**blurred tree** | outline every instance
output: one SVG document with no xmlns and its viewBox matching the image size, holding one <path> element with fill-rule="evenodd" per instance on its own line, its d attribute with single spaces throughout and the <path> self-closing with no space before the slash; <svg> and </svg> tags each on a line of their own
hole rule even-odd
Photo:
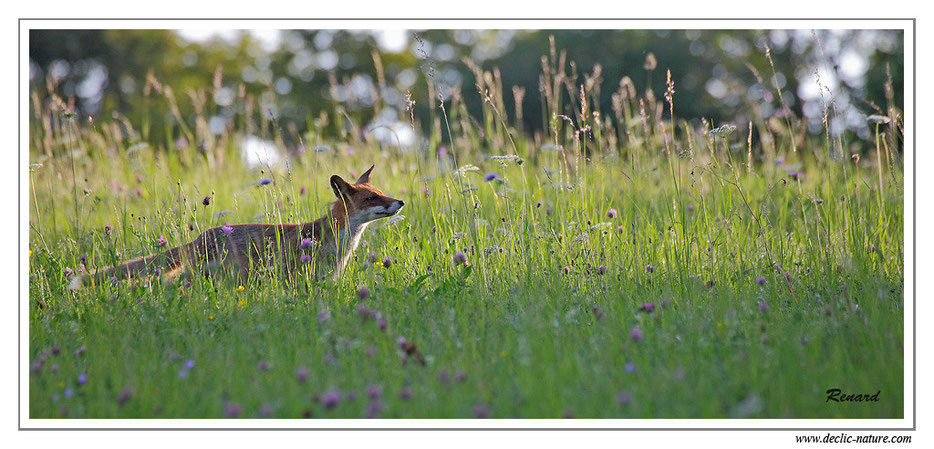
<svg viewBox="0 0 934 449">
<path fill-rule="evenodd" d="M 250 132 L 277 134 L 292 148 L 311 130 L 311 138 L 346 138 L 349 132 L 357 133 L 375 121 L 407 121 L 407 93 L 415 102 L 415 113 L 424 130 L 434 111 L 429 110 L 440 87 L 449 92 L 459 87 L 471 116 L 481 116 L 482 98 L 475 89 L 477 80 L 465 61 L 469 60 L 486 70 L 500 69 L 503 99 L 510 124 L 515 122 L 512 86 L 524 88 L 523 129 L 540 130 L 548 124 L 543 116 L 539 82 L 543 58 L 552 54 L 550 39 L 553 35 L 557 55 L 566 50 L 565 69 L 571 78 L 563 93 L 569 97 L 600 66 L 599 110 L 610 111 L 611 96 L 624 76 L 642 93 L 650 89 L 659 98 L 665 89 L 666 71 L 670 69 L 675 86 L 675 114 L 683 119 L 741 122 L 749 119 L 750 106 L 777 110 L 775 87 L 781 85 L 785 101 L 797 115 L 814 115 L 799 98 L 801 93 L 823 92 L 813 85 L 813 69 L 824 62 L 838 71 L 854 66 L 863 73 L 833 84 L 834 93 L 860 111 L 870 111 L 870 103 L 884 109 L 888 103 L 885 88 L 887 66 L 895 85 L 891 97 L 895 107 L 902 107 L 903 37 L 900 32 L 865 30 L 837 33 L 790 30 L 517 30 L 423 30 L 401 51 L 386 51 L 373 32 L 338 30 L 283 30 L 278 47 L 270 52 L 245 31 L 233 42 L 218 39 L 192 44 L 171 30 L 32 30 L 30 34 L 31 89 L 44 99 L 51 91 L 66 99 L 73 99 L 80 112 L 93 116 L 117 112 L 131 118 L 131 123 L 144 123 L 139 137 L 158 144 L 173 145 L 179 137 L 205 138 L 195 122 L 198 115 L 212 119 L 199 127 L 218 131 L 239 118 Z M 250 99 L 254 113 L 275 122 L 270 128 L 246 113 L 234 98 Z M 171 112 L 174 98 L 182 124 Z M 764 54 L 769 46 L 775 71 Z M 565 113 L 571 115 L 572 102 L 565 102 Z M 173 96 L 166 95 L 161 86 L 171 87 Z"/>
</svg>

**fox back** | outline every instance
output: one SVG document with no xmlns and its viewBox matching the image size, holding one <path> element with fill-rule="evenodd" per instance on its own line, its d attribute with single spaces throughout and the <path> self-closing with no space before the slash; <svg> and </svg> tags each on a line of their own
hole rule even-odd
<svg viewBox="0 0 934 449">
<path fill-rule="evenodd" d="M 372 165 L 353 185 L 337 175 L 332 175 L 329 182 L 337 199 L 332 203 L 328 214 L 312 222 L 297 224 L 241 224 L 210 228 L 188 243 L 164 252 L 131 260 L 110 268 L 79 276 L 73 279 L 70 286 L 74 289 L 109 279 L 113 280 L 163 276 L 169 281 L 195 274 L 208 275 L 223 270 L 232 273 L 239 278 L 246 278 L 260 270 L 280 269 L 290 274 L 311 263 L 315 276 L 330 271 L 335 278 L 339 277 L 359 243 L 367 225 L 376 220 L 397 214 L 404 207 L 404 201 L 387 196 L 369 182 Z"/>
</svg>

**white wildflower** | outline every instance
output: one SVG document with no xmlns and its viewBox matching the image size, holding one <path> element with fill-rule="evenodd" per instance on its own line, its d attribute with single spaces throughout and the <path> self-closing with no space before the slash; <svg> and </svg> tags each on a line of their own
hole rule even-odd
<svg viewBox="0 0 934 449">
<path fill-rule="evenodd" d="M 453 172 L 456 175 L 465 176 L 467 172 L 476 171 L 480 170 L 479 169 L 479 168 L 471 164 L 467 164 L 462 166 Z"/>
<path fill-rule="evenodd" d="M 889 117 L 881 115 L 876 114 L 868 116 L 867 116 L 866 120 L 872 123 L 880 123 L 885 124 L 890 122 L 890 121 Z"/>
<path fill-rule="evenodd" d="M 391 218 L 384 223 L 380 228 L 384 228 L 399 222 L 405 219 L 405 215 L 398 215 Z"/>
<path fill-rule="evenodd" d="M 145 142 L 140 142 L 129 147 L 126 152 L 129 154 L 149 147 L 149 144 Z"/>
</svg>

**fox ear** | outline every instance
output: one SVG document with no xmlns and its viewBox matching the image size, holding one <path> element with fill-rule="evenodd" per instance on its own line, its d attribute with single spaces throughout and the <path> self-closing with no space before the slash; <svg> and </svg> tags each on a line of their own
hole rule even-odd
<svg viewBox="0 0 934 449">
<path fill-rule="evenodd" d="M 349 197 L 353 191 L 353 187 L 349 184 L 342 178 L 337 174 L 331 176 L 330 180 L 330 184 L 335 194 L 338 198 L 342 198 Z"/>
<path fill-rule="evenodd" d="M 370 175 L 375 165 L 370 165 L 372 166 L 357 179 L 356 184 L 361 184 L 370 182 L 369 181 Z"/>
</svg>

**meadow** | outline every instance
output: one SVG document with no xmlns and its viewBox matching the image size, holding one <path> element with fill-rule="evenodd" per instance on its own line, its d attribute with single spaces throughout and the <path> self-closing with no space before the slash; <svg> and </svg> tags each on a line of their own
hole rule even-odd
<svg viewBox="0 0 934 449">
<path fill-rule="evenodd" d="M 730 124 L 678 117 L 677 80 L 669 80 L 667 92 L 641 91 L 627 81 L 607 80 L 603 89 L 616 89 L 610 109 L 600 110 L 598 77 L 574 79 L 553 55 L 542 68 L 545 132 L 524 131 L 502 99 L 506 92 L 494 73 L 475 67 L 479 86 L 440 94 L 434 84 L 416 100 L 432 104 L 427 126 L 405 111 L 405 122 L 421 137 L 411 146 L 382 142 L 338 102 L 322 106 L 304 133 L 263 113 L 258 98 L 242 93 L 233 100 L 235 115 L 218 134 L 207 123 L 218 107 L 208 102 L 219 81 L 192 92 L 175 93 L 152 76 L 145 92 L 149 113 L 172 117 L 165 129 L 150 129 L 148 119 L 107 111 L 92 121 L 70 110 L 67 99 L 33 93 L 30 122 L 29 237 L 29 417 L 38 418 L 899 418 L 903 417 L 904 223 L 900 112 L 889 103 L 869 118 L 874 134 L 867 140 L 828 131 L 810 134 L 773 88 L 777 113 Z M 351 179 L 374 163 L 373 185 L 406 202 L 402 216 L 372 224 L 341 279 L 314 279 L 308 266 L 291 277 L 275 270 L 259 272 L 242 284 L 222 276 L 172 283 L 156 279 L 69 291 L 70 276 L 185 243 L 207 228 L 232 223 L 296 223 L 320 218 L 333 197 L 326 180 L 333 173 Z M 249 166 L 240 155 L 241 142 L 248 133 L 290 153 L 287 163 Z M 879 394 L 877 402 L 826 402 L 826 391 L 834 387 L 848 393 Z M 485 104 L 482 117 L 468 117 L 462 97 L 478 94 Z M 183 118 L 176 103 L 183 94 L 202 107 Z M 823 109 L 829 118 L 839 113 L 828 104 Z"/>
</svg>

